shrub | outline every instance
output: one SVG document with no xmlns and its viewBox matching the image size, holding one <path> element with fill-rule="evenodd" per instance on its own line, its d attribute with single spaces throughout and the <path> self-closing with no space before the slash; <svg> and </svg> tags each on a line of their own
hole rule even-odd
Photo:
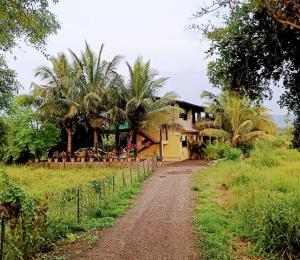
<svg viewBox="0 0 300 260">
<path fill-rule="evenodd" d="M 227 159 L 228 158 L 230 160 L 239 160 L 241 157 L 242 153 L 241 149 L 235 148 L 231 148 L 228 153 Z"/>
<path fill-rule="evenodd" d="M 8 175 L 4 173 L 2 177 L 2 182 L 0 185 L 1 189 L 0 196 L 0 205 L 6 219 L 6 228 L 7 230 L 5 240 L 5 252 L 7 259 L 31 259 L 39 249 L 45 246 L 45 240 L 44 238 L 46 222 L 46 207 L 37 200 L 27 195 L 19 186 L 14 183 Z"/>
<path fill-rule="evenodd" d="M 205 152 L 206 144 L 201 142 L 194 141 L 189 143 L 189 149 L 193 159 L 204 159 L 205 155 Z"/>
<path fill-rule="evenodd" d="M 210 160 L 214 160 L 218 159 L 227 158 L 230 150 L 232 147 L 230 143 L 228 142 L 215 142 L 217 143 L 207 145 L 207 146 L 205 149 L 206 154 L 208 159 Z"/>
</svg>

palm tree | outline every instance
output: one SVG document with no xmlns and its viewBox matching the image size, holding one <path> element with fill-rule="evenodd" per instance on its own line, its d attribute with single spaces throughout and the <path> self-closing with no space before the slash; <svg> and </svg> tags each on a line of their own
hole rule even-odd
<svg viewBox="0 0 300 260">
<path fill-rule="evenodd" d="M 276 128 L 271 118 L 267 113 L 268 109 L 262 106 L 257 105 L 247 97 L 241 97 L 231 92 L 226 91 L 217 96 L 209 92 L 203 92 L 201 96 L 210 100 L 207 104 L 206 112 L 210 114 L 214 115 L 214 120 L 199 121 L 196 125 L 202 136 L 206 136 L 224 139 L 230 139 L 233 145 L 237 145 L 241 143 L 249 142 L 256 138 L 270 134 L 274 134 Z"/>
<path fill-rule="evenodd" d="M 125 87 L 123 93 L 126 104 L 124 111 L 130 130 L 130 144 L 136 144 L 136 135 L 138 130 L 158 128 L 161 124 L 165 124 L 171 121 L 175 114 L 179 110 L 169 104 L 178 96 L 173 92 L 168 92 L 160 98 L 156 97 L 168 78 L 157 78 L 158 73 L 151 69 L 149 60 L 145 64 L 140 56 L 134 63 L 133 68 L 128 62 L 127 65 L 130 78 L 128 83 Z"/>
<path fill-rule="evenodd" d="M 80 100 L 81 92 L 76 83 L 76 71 L 73 70 L 69 63 L 65 54 L 61 53 L 56 57 L 51 57 L 51 67 L 43 66 L 40 67 L 36 70 L 35 77 L 39 77 L 45 84 L 38 85 L 32 82 L 33 90 L 33 94 L 40 102 L 39 110 L 43 116 L 56 118 L 63 124 L 66 129 L 67 135 L 67 152 L 71 154 L 72 150 L 72 128 L 73 122 L 80 108 Z"/>
<path fill-rule="evenodd" d="M 104 100 L 104 94 L 114 80 L 118 75 L 116 69 L 121 59 L 121 56 L 116 56 L 109 62 L 102 59 L 102 54 L 104 46 L 103 43 L 97 56 L 86 42 L 85 51 L 81 53 L 81 57 L 79 57 L 72 51 L 70 51 L 74 59 L 74 67 L 79 73 L 77 79 L 82 91 L 81 105 L 86 114 L 89 123 L 93 130 L 93 140 L 95 148 L 98 144 L 98 129 L 104 128 L 105 120 L 106 103 Z"/>
</svg>

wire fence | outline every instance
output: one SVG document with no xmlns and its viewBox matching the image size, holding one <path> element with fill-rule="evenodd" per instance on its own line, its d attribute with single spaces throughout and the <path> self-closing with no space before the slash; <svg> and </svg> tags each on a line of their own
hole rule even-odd
<svg viewBox="0 0 300 260">
<path fill-rule="evenodd" d="M 48 228 L 51 226 L 50 231 L 56 233 L 51 235 L 51 239 L 54 240 L 61 238 L 60 230 L 65 229 L 83 226 L 87 224 L 92 219 L 106 217 L 106 211 L 112 202 L 130 190 L 136 188 L 148 177 L 152 174 L 156 167 L 156 161 L 152 159 L 138 162 L 131 162 L 127 168 L 116 168 L 111 175 L 100 179 L 95 179 L 82 185 L 69 187 L 61 191 L 45 195 L 46 208 L 45 216 Z M 21 233 L 23 232 L 22 228 L 15 229 L 13 226 L 22 223 L 22 220 L 6 219 L 3 216 L 0 220 L 0 260 L 10 259 L 11 254 L 6 254 L 8 251 L 13 249 L 14 240 L 16 236 L 20 236 L 20 234 L 12 234 L 12 230 L 17 230 Z M 43 239 L 43 234 L 38 235 Z"/>
</svg>

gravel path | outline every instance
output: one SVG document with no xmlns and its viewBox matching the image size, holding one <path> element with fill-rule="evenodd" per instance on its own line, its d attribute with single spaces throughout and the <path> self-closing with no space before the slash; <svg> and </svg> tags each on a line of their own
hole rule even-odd
<svg viewBox="0 0 300 260">
<path fill-rule="evenodd" d="M 170 164 L 167 166 L 158 169 L 154 176 L 146 181 L 141 194 L 137 199 L 135 205 L 112 227 L 101 232 L 101 237 L 92 248 L 80 253 L 80 256 L 71 256 L 70 259 L 106 259 L 121 260 L 126 259 L 134 260 L 167 259 L 174 260 L 178 259 L 182 260 L 187 259 L 191 260 L 200 258 L 195 241 L 195 236 L 192 229 L 192 216 L 191 211 L 192 201 L 191 180 L 191 173 L 199 168 L 203 163 L 196 161 L 186 161 L 180 163 Z"/>
</svg>

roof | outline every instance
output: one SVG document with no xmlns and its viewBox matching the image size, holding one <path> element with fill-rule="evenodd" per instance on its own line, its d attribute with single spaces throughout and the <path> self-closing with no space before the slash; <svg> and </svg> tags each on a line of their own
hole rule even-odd
<svg viewBox="0 0 300 260">
<path fill-rule="evenodd" d="M 203 112 L 205 108 L 206 107 L 202 106 L 195 104 L 191 103 L 181 100 L 175 100 L 172 102 L 173 104 L 177 103 L 183 106 L 184 107 L 189 107 L 195 110 L 203 110 Z"/>
<path fill-rule="evenodd" d="M 175 118 L 175 123 L 181 126 L 183 131 L 185 132 L 194 133 L 198 133 L 199 131 L 199 130 L 192 128 L 191 123 L 188 121 L 184 120 L 181 118 L 177 118 L 176 120 Z"/>
</svg>

